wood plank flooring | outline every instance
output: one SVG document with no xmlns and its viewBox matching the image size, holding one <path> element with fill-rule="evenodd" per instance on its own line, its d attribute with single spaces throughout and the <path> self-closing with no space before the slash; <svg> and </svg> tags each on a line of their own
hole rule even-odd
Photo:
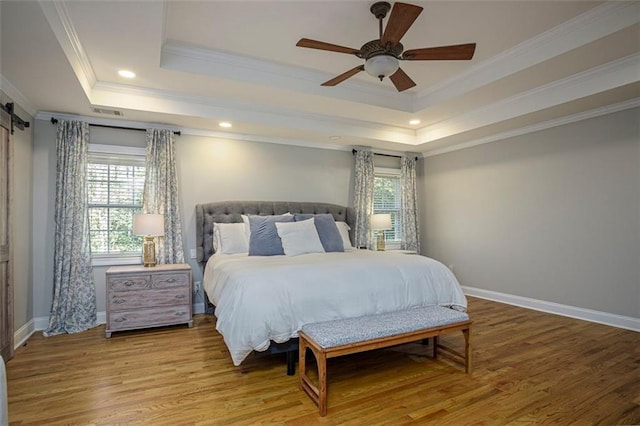
<svg viewBox="0 0 640 426">
<path fill-rule="evenodd" d="M 444 355 L 435 361 L 429 356 L 430 348 L 417 343 L 332 359 L 328 364 L 328 417 L 320 418 L 313 402 L 297 386 L 297 376 L 286 376 L 283 356 L 251 356 L 239 367 L 234 367 L 212 316 L 195 315 L 193 329 L 182 326 L 114 334 L 111 339 L 104 339 L 104 325 L 83 333 L 45 338 L 36 332 L 7 365 L 10 425 L 96 424 L 207 425 L 247 424 L 275 424 L 298 425 L 319 424 L 366 425 L 385 424 L 493 425 L 518 423 L 533 424 L 640 424 L 640 333 L 604 326 L 469 297 L 469 312 L 474 322 L 472 338 L 474 371 L 469 375 Z M 462 334 L 443 336 L 443 343 L 462 350 Z"/>
</svg>

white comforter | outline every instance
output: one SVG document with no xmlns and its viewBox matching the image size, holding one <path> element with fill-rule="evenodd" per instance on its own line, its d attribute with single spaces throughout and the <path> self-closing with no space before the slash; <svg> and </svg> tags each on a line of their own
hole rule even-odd
<svg viewBox="0 0 640 426">
<path fill-rule="evenodd" d="M 222 335 L 230 352 L 234 365 L 239 365 L 253 350 L 264 351 L 269 347 L 270 341 L 283 342 L 295 337 L 303 324 L 348 317 L 354 317 L 429 305 L 451 306 L 465 311 L 467 304 L 463 291 L 452 272 L 438 261 L 418 255 L 362 250 L 340 253 L 318 253 L 295 256 L 248 256 L 244 254 L 212 256 L 206 265 L 203 282 L 209 299 L 216 307 L 217 329 Z"/>
</svg>

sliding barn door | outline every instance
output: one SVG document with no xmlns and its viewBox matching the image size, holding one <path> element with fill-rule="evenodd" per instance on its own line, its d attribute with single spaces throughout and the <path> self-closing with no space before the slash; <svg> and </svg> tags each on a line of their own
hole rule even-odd
<svg viewBox="0 0 640 426">
<path fill-rule="evenodd" d="M 0 353 L 5 361 L 13 357 L 13 306 L 11 230 L 11 184 L 12 156 L 10 128 L 10 116 L 4 110 L 0 110 Z"/>
</svg>

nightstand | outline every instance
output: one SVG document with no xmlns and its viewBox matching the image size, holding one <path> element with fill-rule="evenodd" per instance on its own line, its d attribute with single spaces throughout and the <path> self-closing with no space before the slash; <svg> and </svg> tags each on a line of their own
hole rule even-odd
<svg viewBox="0 0 640 426">
<path fill-rule="evenodd" d="M 129 266 L 116 266 L 108 268 L 106 272 L 106 337 L 110 339 L 112 332 L 186 323 L 191 328 L 193 324 L 192 313 L 192 282 L 191 267 L 187 264 L 164 264 L 153 267 L 145 267 L 141 265 Z"/>
</svg>

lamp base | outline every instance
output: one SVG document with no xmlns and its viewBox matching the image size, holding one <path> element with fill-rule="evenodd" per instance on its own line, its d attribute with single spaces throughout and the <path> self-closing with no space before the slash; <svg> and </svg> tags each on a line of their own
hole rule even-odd
<svg viewBox="0 0 640 426">
<path fill-rule="evenodd" d="M 384 231 L 380 230 L 379 230 L 377 234 L 376 245 L 376 250 L 379 251 L 385 251 L 385 244 Z"/>
<path fill-rule="evenodd" d="M 143 244 L 143 263 L 144 267 L 156 267 L 156 256 L 155 245 L 153 236 L 145 236 Z"/>
</svg>

